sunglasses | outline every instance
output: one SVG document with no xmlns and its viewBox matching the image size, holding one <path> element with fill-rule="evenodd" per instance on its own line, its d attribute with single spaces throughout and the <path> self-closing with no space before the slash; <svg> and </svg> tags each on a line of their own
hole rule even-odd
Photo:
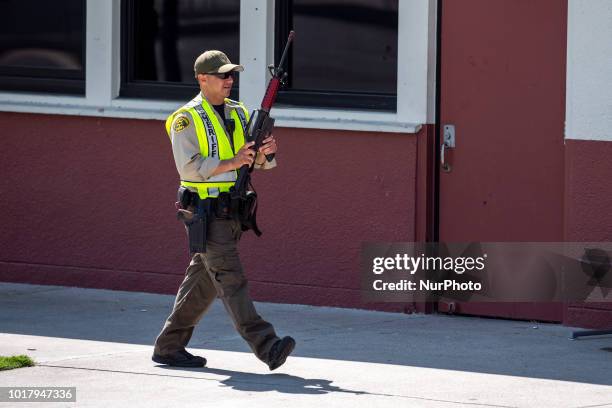
<svg viewBox="0 0 612 408">
<path fill-rule="evenodd" d="M 233 71 L 229 71 L 231 72 L 221 73 L 214 73 L 208 74 L 206 75 L 211 75 L 224 80 L 230 78 L 235 79 L 235 72 Z"/>
</svg>

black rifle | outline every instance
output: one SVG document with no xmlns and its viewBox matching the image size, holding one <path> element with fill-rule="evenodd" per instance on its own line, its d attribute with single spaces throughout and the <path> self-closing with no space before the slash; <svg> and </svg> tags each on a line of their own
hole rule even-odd
<svg viewBox="0 0 612 408">
<path fill-rule="evenodd" d="M 260 109 L 254 111 L 251 116 L 247 126 L 247 135 L 245 139 L 246 142 L 255 141 L 254 145 L 250 148 L 257 152 L 262 145 L 264 140 L 272 131 L 274 124 L 274 119 L 269 116 L 270 111 L 276 99 L 280 87 L 286 83 L 287 74 L 284 67 L 290 45 L 295 35 L 294 31 L 290 31 L 287 42 L 277 68 L 272 65 L 268 67 L 272 76 L 268 84 Z M 245 164 L 239 170 L 237 179 L 235 185 L 230 189 L 230 193 L 232 200 L 246 200 L 250 183 L 250 174 L 253 170 L 254 166 L 254 160 L 252 165 Z M 272 161 L 275 154 L 270 154 L 265 156 L 267 161 Z"/>
</svg>

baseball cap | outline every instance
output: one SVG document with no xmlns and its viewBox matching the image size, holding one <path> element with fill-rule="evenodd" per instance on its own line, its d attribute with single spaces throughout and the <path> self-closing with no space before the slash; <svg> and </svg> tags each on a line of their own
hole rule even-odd
<svg viewBox="0 0 612 408">
<path fill-rule="evenodd" d="M 244 67 L 242 65 L 232 64 L 226 54 L 221 51 L 215 50 L 210 50 L 203 53 L 195 59 L 194 67 L 195 77 L 199 74 L 203 74 L 224 73 L 232 71 L 236 71 L 240 72 L 244 71 Z"/>
</svg>

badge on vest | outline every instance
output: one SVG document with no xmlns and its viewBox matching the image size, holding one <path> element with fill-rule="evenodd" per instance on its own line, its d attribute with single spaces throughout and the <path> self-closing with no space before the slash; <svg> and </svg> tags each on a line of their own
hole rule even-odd
<svg viewBox="0 0 612 408">
<path fill-rule="evenodd" d="M 174 124 L 173 128 L 175 132 L 179 132 L 183 130 L 188 127 L 190 123 L 188 119 L 184 116 L 180 116 L 176 121 Z"/>
</svg>

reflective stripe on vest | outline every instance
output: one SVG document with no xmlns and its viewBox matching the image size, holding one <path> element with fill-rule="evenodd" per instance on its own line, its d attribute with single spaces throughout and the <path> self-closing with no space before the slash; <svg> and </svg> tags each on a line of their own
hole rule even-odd
<svg viewBox="0 0 612 408">
<path fill-rule="evenodd" d="M 171 125 L 176 115 L 183 112 L 189 112 L 193 119 L 202 157 L 214 157 L 220 160 L 227 160 L 233 158 L 235 154 L 245 143 L 245 132 L 248 121 L 248 112 L 242 103 L 226 99 L 225 102 L 231 106 L 230 117 L 242 126 L 234 126 L 233 139 L 234 152 L 224 128 L 221 124 L 210 104 L 199 95 L 167 118 L 166 129 L 171 138 Z M 181 180 L 181 185 L 195 189 L 202 200 L 208 197 L 217 197 L 220 192 L 229 192 L 230 188 L 234 185 L 237 178 L 237 171 L 233 170 L 213 176 L 202 182 Z"/>
</svg>

